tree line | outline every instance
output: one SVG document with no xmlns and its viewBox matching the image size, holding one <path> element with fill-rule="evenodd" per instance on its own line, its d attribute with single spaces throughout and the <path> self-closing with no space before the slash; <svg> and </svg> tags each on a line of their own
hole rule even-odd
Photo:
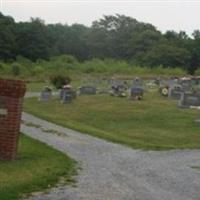
<svg viewBox="0 0 200 200">
<path fill-rule="evenodd" d="M 8 62 L 15 59 L 19 55 L 34 61 L 38 59 L 43 59 L 47 60 L 51 57 L 66 54 L 75 56 L 79 61 L 83 61 L 95 58 L 104 59 L 110 58 L 118 60 L 125 60 L 138 66 L 155 67 L 159 66 L 172 68 L 179 67 L 193 74 L 198 67 L 200 67 L 200 30 L 195 30 L 190 38 L 185 31 L 178 32 L 172 31 L 167 31 L 163 34 L 154 26 L 152 24 L 140 22 L 133 18 L 120 14 L 106 16 L 92 23 L 91 27 L 88 27 L 81 24 L 74 24 L 70 26 L 66 24 L 47 24 L 42 20 L 38 18 L 33 18 L 28 22 L 16 22 L 12 17 L 4 15 L 0 12 L 0 60 Z"/>
</svg>

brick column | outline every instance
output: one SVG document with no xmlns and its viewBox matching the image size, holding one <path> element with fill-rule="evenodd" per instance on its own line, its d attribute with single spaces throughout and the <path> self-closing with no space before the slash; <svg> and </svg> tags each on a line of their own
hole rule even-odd
<svg viewBox="0 0 200 200">
<path fill-rule="evenodd" d="M 21 119 L 22 108 L 23 98 L 26 90 L 25 81 L 15 80 L 0 79 L 0 160 L 11 160 L 16 159 L 17 151 L 18 144 Z"/>
</svg>

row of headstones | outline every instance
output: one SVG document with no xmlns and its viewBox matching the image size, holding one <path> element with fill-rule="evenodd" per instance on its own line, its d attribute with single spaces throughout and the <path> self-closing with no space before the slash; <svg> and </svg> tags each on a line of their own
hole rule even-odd
<svg viewBox="0 0 200 200">
<path fill-rule="evenodd" d="M 139 78 L 135 78 L 131 80 L 129 79 L 109 79 L 103 78 L 105 79 L 97 79 L 91 80 L 93 79 L 87 79 L 83 81 L 81 81 L 82 83 L 80 84 L 85 85 L 94 85 L 92 86 L 100 88 L 102 87 L 106 87 L 104 86 L 108 87 L 114 85 L 125 85 L 129 87 L 137 85 L 138 87 L 138 85 L 142 86 L 144 85 L 144 81 L 143 80 Z"/>
<path fill-rule="evenodd" d="M 124 93 L 125 90 L 129 90 L 129 93 L 130 99 L 142 99 L 144 92 L 144 84 L 143 80 L 139 78 L 135 78 L 132 83 L 133 87 L 129 87 L 128 81 L 124 80 L 112 80 L 112 84 L 111 89 L 106 90 L 105 93 L 109 93 L 113 96 L 118 96 L 122 97 L 125 96 Z M 189 87 L 185 87 L 176 83 L 179 82 L 175 79 L 171 79 L 164 82 L 163 80 L 152 80 L 153 85 L 154 84 L 158 84 L 163 85 L 167 83 L 169 87 L 168 89 L 167 87 L 167 94 L 170 98 L 177 99 L 184 99 L 189 96 L 190 96 L 189 99 L 197 99 L 196 100 L 197 102 L 198 96 L 197 96 L 200 92 L 200 91 L 193 93 L 193 98 L 189 94 L 188 96 Z M 84 86 L 80 88 L 76 94 L 76 92 L 70 89 L 65 89 L 61 90 L 60 94 L 60 98 L 62 102 L 71 102 L 76 96 L 78 92 L 79 95 L 86 94 L 90 95 L 92 94 L 96 94 L 97 92 L 97 88 L 92 86 Z M 47 88 L 41 92 L 40 100 L 44 100 L 45 101 L 50 99 L 52 95 L 50 90 Z M 188 102 L 183 100 L 182 100 L 181 102 Z M 196 105 L 198 103 L 192 103 Z M 189 81 L 183 81 L 185 82 L 183 83 L 187 82 Z M 158 81 L 157 83 L 155 82 Z"/>
<path fill-rule="evenodd" d="M 117 85 L 125 85 L 129 87 L 129 88 L 133 86 L 141 86 L 149 88 L 158 86 L 167 85 L 171 86 L 172 85 L 177 84 L 181 85 L 184 89 L 189 89 L 194 85 L 200 85 L 200 78 L 198 77 L 188 78 L 184 78 L 180 79 L 175 77 L 176 78 L 166 79 L 160 79 L 159 77 L 154 79 L 151 79 L 147 81 L 143 81 L 141 78 L 137 78 L 137 77 L 133 79 L 110 79 L 106 78 L 98 79 L 83 79 L 85 80 L 80 82 L 82 82 L 82 85 L 92 85 L 95 87 L 100 87 L 104 85 L 108 86 Z"/>
<path fill-rule="evenodd" d="M 71 102 L 72 100 L 76 98 L 77 94 L 80 95 L 86 94 L 88 95 L 92 95 L 96 94 L 97 90 L 95 87 L 85 86 L 80 88 L 79 87 L 78 92 L 77 92 L 70 88 L 65 88 L 60 90 L 59 98 L 63 104 L 64 103 Z M 47 101 L 51 99 L 52 97 L 52 90 L 47 87 L 46 86 L 42 92 L 41 92 L 39 100 L 43 101 Z"/>
<path fill-rule="evenodd" d="M 66 102 L 70 102 L 74 99 L 75 99 L 77 95 L 95 95 L 97 92 L 97 88 L 96 88 L 92 86 L 83 86 L 78 89 L 78 91 L 75 91 L 70 88 L 61 89 L 59 97 L 61 101 L 61 102 L 65 103 Z M 130 88 L 129 91 L 130 99 L 136 100 L 141 99 L 142 99 L 144 91 L 142 87 L 135 86 L 135 87 Z M 114 85 L 109 92 L 112 96 L 123 96 L 123 92 L 126 90 L 128 90 L 125 85 Z M 52 90 L 47 87 L 41 92 L 41 94 L 39 99 L 42 101 L 47 101 L 51 99 L 52 97 Z"/>
<path fill-rule="evenodd" d="M 195 80 L 191 79 L 182 79 L 184 80 L 170 79 L 172 80 L 168 80 L 168 82 L 161 82 L 160 87 L 161 88 L 160 90 L 163 95 L 173 99 L 179 100 L 178 105 L 180 107 L 184 108 L 195 107 L 199 107 L 200 105 L 200 88 L 198 89 L 194 89 L 193 85 L 200 85 L 200 79 Z"/>
<path fill-rule="evenodd" d="M 193 87 L 200 86 L 200 78 L 184 78 L 180 79 L 176 78 L 170 78 L 172 79 L 164 80 L 158 80 L 159 87 L 167 86 L 169 87 L 180 86 L 183 90 L 187 91 L 192 89 Z"/>
</svg>

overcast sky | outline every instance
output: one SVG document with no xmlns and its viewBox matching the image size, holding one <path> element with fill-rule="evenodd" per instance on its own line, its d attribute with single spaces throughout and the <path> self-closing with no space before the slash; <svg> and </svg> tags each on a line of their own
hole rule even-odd
<svg viewBox="0 0 200 200">
<path fill-rule="evenodd" d="M 122 14 L 133 17 L 140 21 L 152 23 L 154 25 L 161 31 L 172 30 L 178 31 L 183 30 L 190 34 L 196 29 L 200 29 L 200 0 L 139 0 L 77 0 L 0 0 L 0 8 L 1 12 L 5 15 L 11 15 L 17 21 L 28 21 L 32 17 L 38 17 L 42 19 L 47 23 L 61 23 L 66 24 L 81 23 L 90 26 L 92 21 L 100 18 L 104 15 L 108 15 L 117 13 Z"/>
</svg>

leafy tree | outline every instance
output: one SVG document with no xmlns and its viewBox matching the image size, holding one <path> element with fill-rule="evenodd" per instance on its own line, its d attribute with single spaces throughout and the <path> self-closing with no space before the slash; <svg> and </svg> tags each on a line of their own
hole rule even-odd
<svg viewBox="0 0 200 200">
<path fill-rule="evenodd" d="M 17 29 L 17 39 L 16 37 L 18 48 L 18 55 L 21 55 L 30 59 L 34 61 L 38 59 L 39 58 L 47 59 L 49 56 L 49 51 L 48 34 L 47 29 L 43 21 L 37 18 L 33 19 L 32 17 L 31 22 L 22 22 L 18 24 Z"/>
<path fill-rule="evenodd" d="M 15 24 L 14 19 L 8 16 L 4 16 L 4 15 L 0 13 L 0 59 L 5 60 L 13 59 L 15 58 L 16 44 L 14 31 L 15 27 Z"/>
<path fill-rule="evenodd" d="M 181 48 L 167 44 L 159 44 L 155 46 L 144 56 L 144 62 L 148 67 L 148 65 L 152 67 L 160 66 L 160 65 L 164 67 L 181 67 L 188 66 L 188 65 L 190 58 L 190 54 L 186 49 L 182 48 Z"/>
</svg>

